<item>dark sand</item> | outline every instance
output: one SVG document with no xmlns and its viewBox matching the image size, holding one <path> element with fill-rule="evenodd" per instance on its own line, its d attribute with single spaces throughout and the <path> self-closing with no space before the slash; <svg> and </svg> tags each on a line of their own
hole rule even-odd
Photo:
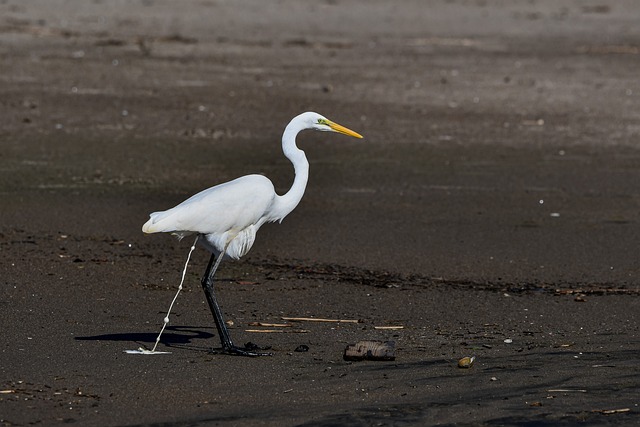
<svg viewBox="0 0 640 427">
<path fill-rule="evenodd" d="M 318 1 L 34 1 L 0 1 L 0 325 L 0 425 L 294 425 L 317 426 L 413 425 L 595 425 L 640 423 L 640 269 L 638 259 L 640 236 L 640 5 L 635 1 Z M 273 357 L 253 359 L 212 354 L 219 341 L 198 281 L 209 256 L 197 250 L 161 348 L 171 355 L 135 356 L 122 351 L 152 344 L 177 285 L 190 242 L 178 242 L 166 235 L 145 236 L 139 231 L 149 212 L 165 209 L 206 187 L 249 173 L 265 173 L 283 193 L 293 180 L 292 167 L 280 152 L 279 137 L 290 117 L 312 109 L 365 135 L 362 142 L 339 135 L 306 132 L 298 140 L 311 161 L 311 178 L 303 203 L 280 225 L 265 225 L 245 260 L 223 263 L 216 286 L 235 341 L 272 345 Z M 396 340 L 398 357 L 392 362 L 344 362 L 341 355 L 346 345 L 364 339 Z M 282 323 L 283 315 L 363 320 L 359 323 L 297 323 L 285 333 L 247 333 L 250 322 Z M 476 355 L 472 369 L 458 369 L 457 359 Z M 394 332 L 374 326 L 404 325 Z M 304 343 L 309 352 L 293 351 Z"/>
</svg>

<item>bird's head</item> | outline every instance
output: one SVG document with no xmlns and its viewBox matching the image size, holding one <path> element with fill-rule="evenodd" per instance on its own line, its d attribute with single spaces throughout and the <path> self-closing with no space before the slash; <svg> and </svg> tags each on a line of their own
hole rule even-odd
<svg viewBox="0 0 640 427">
<path fill-rule="evenodd" d="M 332 121 L 321 115 L 317 113 L 311 112 L 300 114 L 299 118 L 305 122 L 307 128 L 322 131 L 328 131 L 341 133 L 347 135 L 358 138 L 363 138 L 362 135 Z"/>
</svg>

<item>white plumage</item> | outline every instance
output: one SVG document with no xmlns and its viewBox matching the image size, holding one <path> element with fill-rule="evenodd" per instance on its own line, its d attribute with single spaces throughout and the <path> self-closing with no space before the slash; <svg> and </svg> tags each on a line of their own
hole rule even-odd
<svg viewBox="0 0 640 427">
<path fill-rule="evenodd" d="M 203 190 L 171 209 L 150 214 L 150 219 L 141 227 L 144 233 L 170 232 L 181 237 L 196 233 L 203 235 L 209 250 L 216 253 L 224 253 L 234 259 L 238 259 L 248 253 L 254 243 L 256 231 L 266 222 L 280 221 L 298 205 L 304 193 L 308 178 L 308 162 L 303 151 L 296 146 L 295 138 L 300 131 L 306 129 L 313 129 L 325 131 L 334 131 L 361 138 L 359 134 L 336 124 L 316 113 L 308 112 L 295 117 L 285 129 L 282 140 L 282 145 L 285 156 L 291 160 L 295 169 L 295 177 L 293 187 L 283 196 L 278 196 L 271 181 L 262 175 L 249 175 Z"/>
<path fill-rule="evenodd" d="M 268 216 L 278 197 L 270 180 L 262 175 L 248 175 L 220 185 L 204 190 L 181 203 L 175 207 L 165 211 L 152 213 L 142 229 L 144 233 L 170 232 L 182 237 L 195 233 L 202 234 L 206 241 L 216 253 L 221 253 L 227 245 L 226 254 L 233 259 L 238 259 L 246 254 L 251 249 L 257 231 L 264 222 L 279 220 Z"/>
</svg>

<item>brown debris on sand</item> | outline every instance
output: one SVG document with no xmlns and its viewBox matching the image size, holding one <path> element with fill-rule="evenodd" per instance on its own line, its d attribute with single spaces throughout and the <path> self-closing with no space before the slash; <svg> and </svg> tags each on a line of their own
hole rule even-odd
<svg viewBox="0 0 640 427">
<path fill-rule="evenodd" d="M 364 360 L 381 361 L 390 361 L 395 360 L 395 341 L 389 341 L 384 342 L 380 341 L 359 341 L 358 343 L 349 345 L 346 348 L 343 356 L 344 360 L 351 361 L 360 361 Z"/>
</svg>

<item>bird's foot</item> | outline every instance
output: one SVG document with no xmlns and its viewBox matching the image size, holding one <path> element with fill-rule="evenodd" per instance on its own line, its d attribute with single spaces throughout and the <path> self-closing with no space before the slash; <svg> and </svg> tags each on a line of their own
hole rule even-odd
<svg viewBox="0 0 640 427">
<path fill-rule="evenodd" d="M 251 342 L 247 342 L 244 347 L 239 347 L 234 345 L 222 347 L 224 348 L 220 351 L 213 351 L 218 353 L 240 356 L 251 357 L 268 356 L 272 356 L 273 353 L 262 351 L 264 350 L 268 350 L 272 347 L 261 347 Z"/>
</svg>

